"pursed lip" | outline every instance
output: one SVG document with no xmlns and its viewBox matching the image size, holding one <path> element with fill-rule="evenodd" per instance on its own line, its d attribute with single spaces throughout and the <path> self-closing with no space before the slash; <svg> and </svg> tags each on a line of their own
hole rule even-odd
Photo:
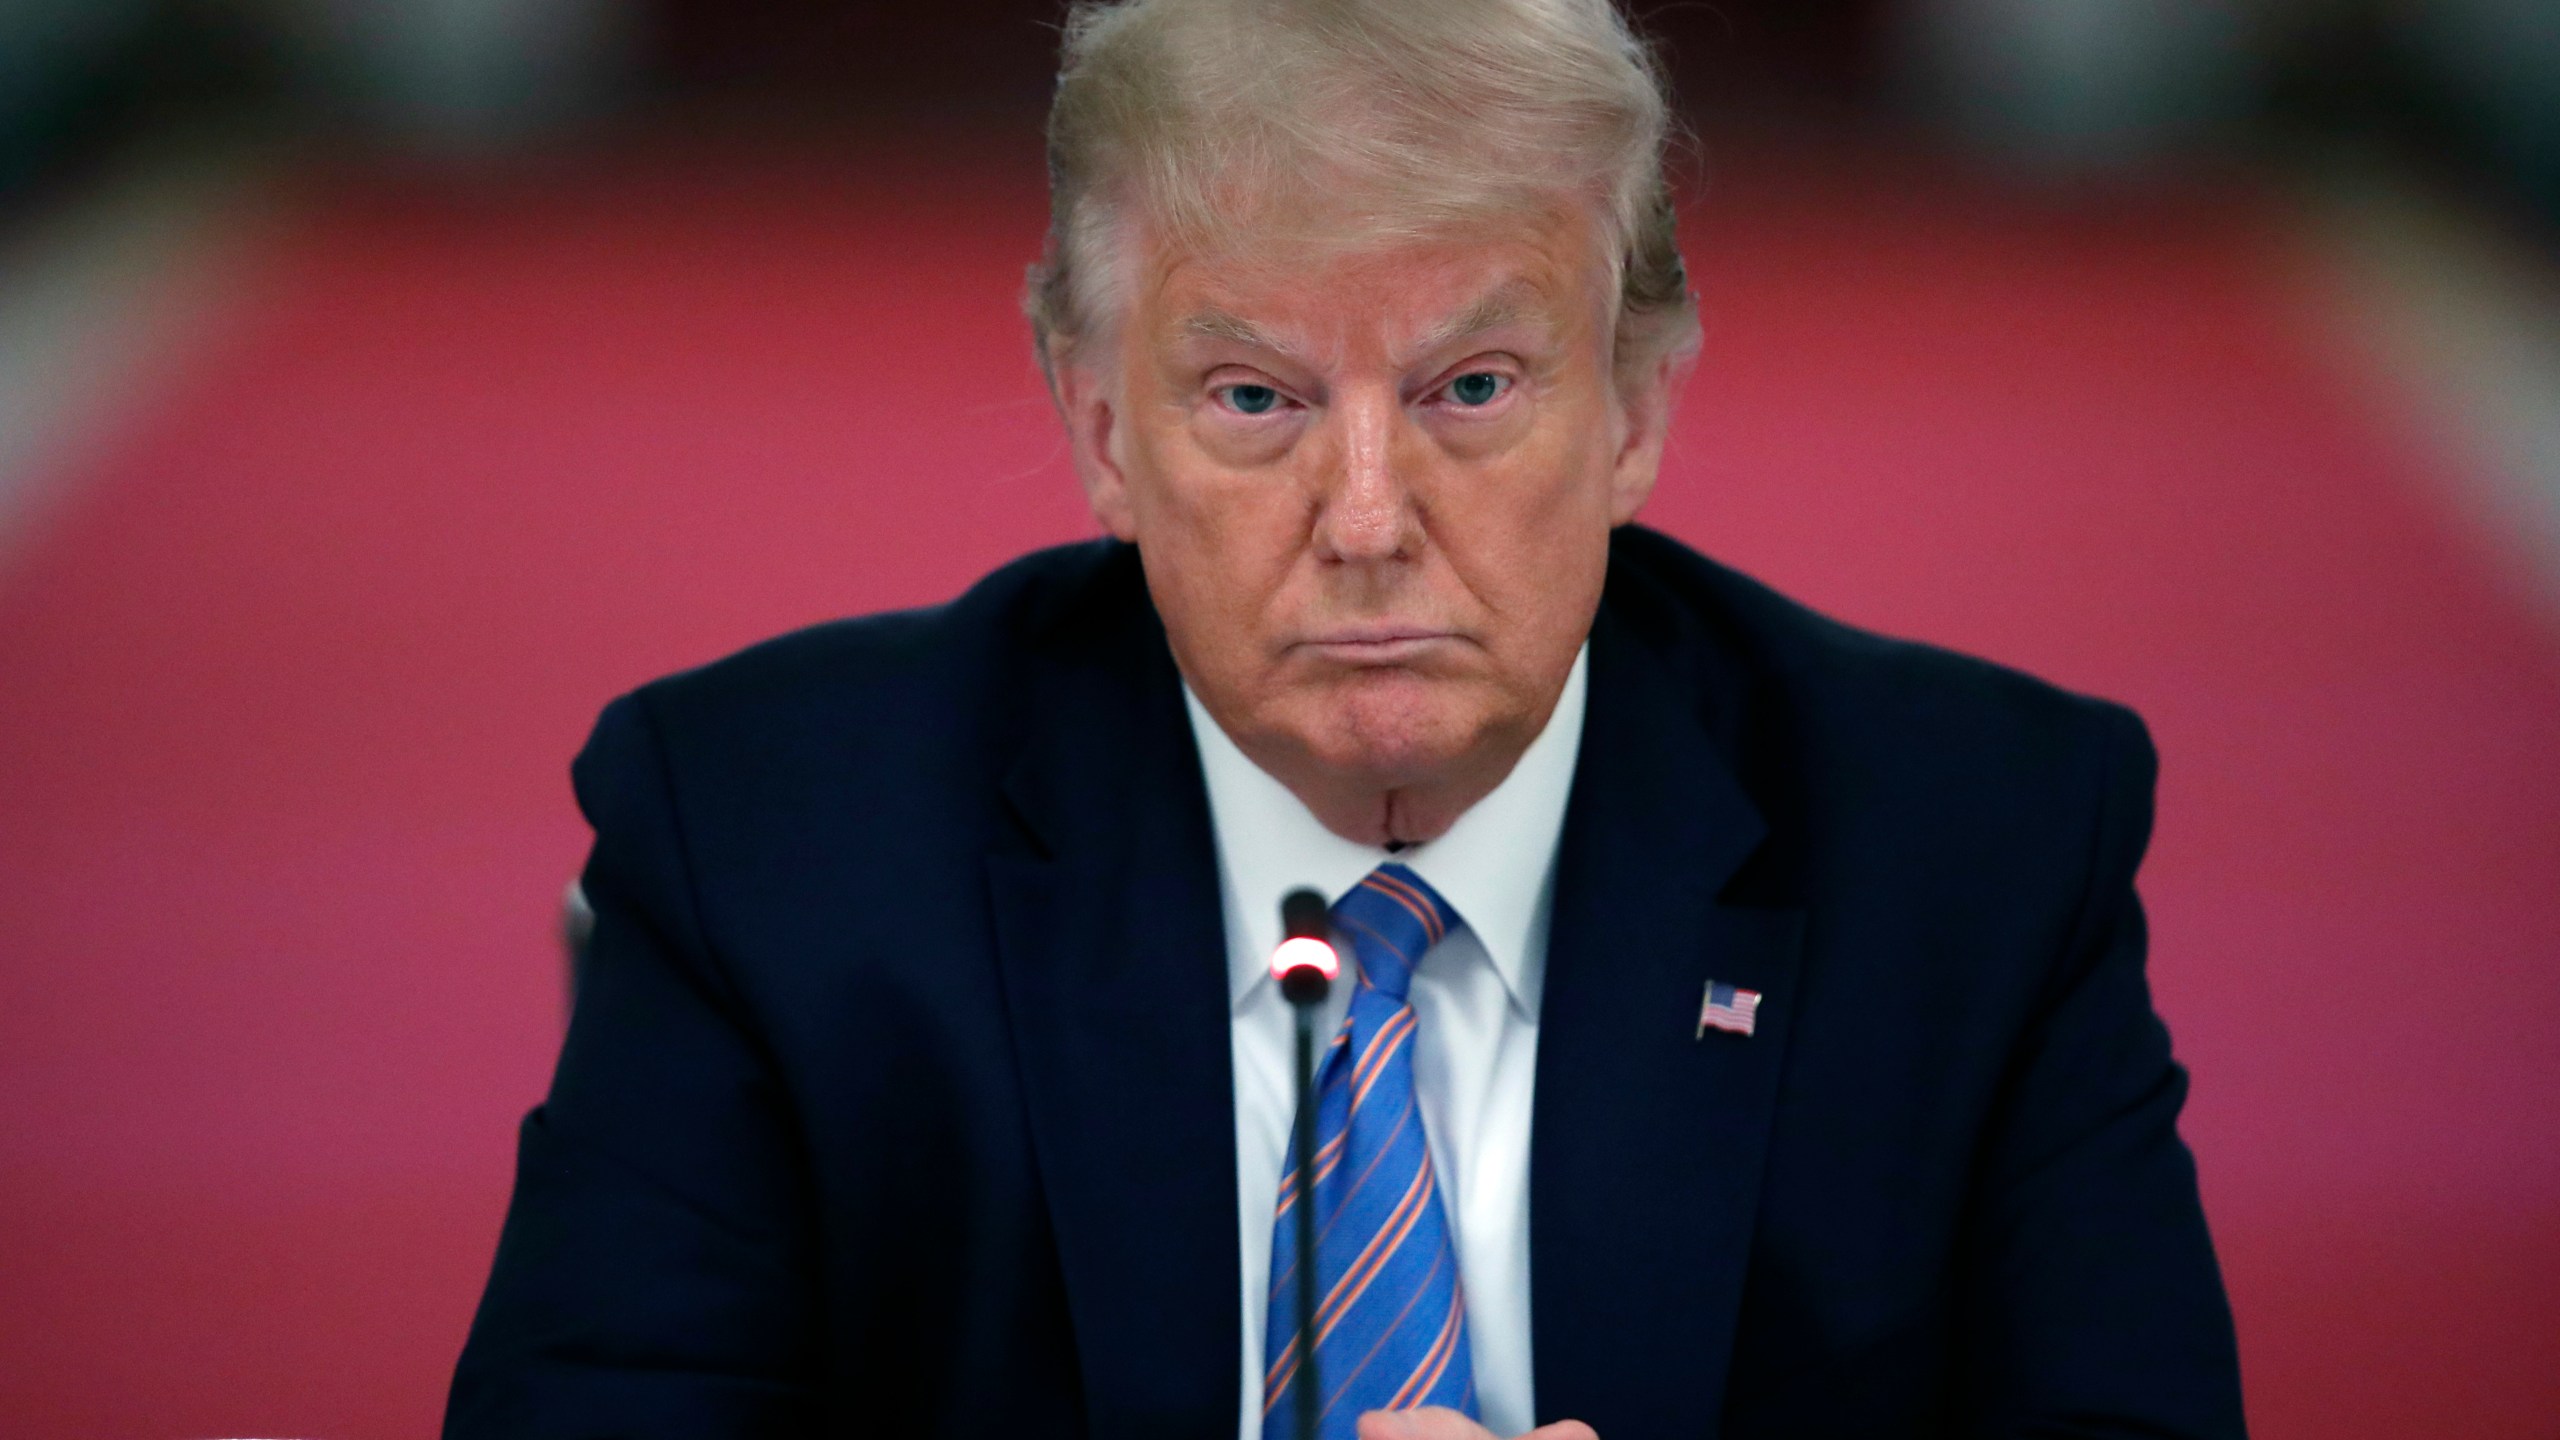
<svg viewBox="0 0 2560 1440">
<path fill-rule="evenodd" d="M 1400 663 L 1418 657 L 1443 644 L 1457 641 L 1455 632 L 1424 626 L 1389 623 L 1340 627 L 1309 636 L 1299 642 L 1297 648 L 1345 663 L 1382 665 Z"/>
</svg>

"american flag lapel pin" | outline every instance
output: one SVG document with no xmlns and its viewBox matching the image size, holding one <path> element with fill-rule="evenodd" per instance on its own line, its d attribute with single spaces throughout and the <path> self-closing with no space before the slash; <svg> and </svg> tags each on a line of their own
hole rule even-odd
<svg viewBox="0 0 2560 1440">
<path fill-rule="evenodd" d="M 1761 993 L 1710 980 L 1706 986 L 1696 1034 L 1701 1040 L 1710 1028 L 1746 1036 L 1754 1032 L 1757 1009 L 1762 999 Z"/>
</svg>

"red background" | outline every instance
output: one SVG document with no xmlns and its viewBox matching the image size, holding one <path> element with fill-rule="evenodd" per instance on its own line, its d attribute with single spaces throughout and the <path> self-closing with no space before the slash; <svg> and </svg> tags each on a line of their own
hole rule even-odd
<svg viewBox="0 0 2560 1440">
<path fill-rule="evenodd" d="M 564 768 L 602 702 L 650 676 L 824 616 L 939 600 L 1021 549 L 1088 533 L 1013 302 L 1043 219 L 1037 168 L 898 148 L 804 163 L 705 156 L 460 189 L 315 179 L 255 257 L 216 333 L 0 571 L 0 1431 L 46 1436 L 427 1435 L 503 1211 L 514 1120 L 539 1097 L 563 1014 L 554 907 L 584 848 Z M 1908 164 L 1780 152 L 1726 160 L 1687 240 L 1706 299 L 1708 345 L 1650 521 L 1851 620 L 1966 647 L 2140 707 L 2164 752 L 2158 837 L 2147 873 L 2159 1000 L 2197 1082 L 2188 1120 L 2240 1322 L 2252 1416 L 2262 1437 L 2560 1435 L 2560 639 L 2445 500 L 2448 465 L 2314 316 L 2279 206 L 2246 190 L 2185 187 L 2108 203 L 2029 205 Z"/>
</svg>

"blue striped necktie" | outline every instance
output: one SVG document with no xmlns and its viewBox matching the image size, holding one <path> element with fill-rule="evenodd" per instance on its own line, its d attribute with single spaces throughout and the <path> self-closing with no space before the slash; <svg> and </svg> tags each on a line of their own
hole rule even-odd
<svg viewBox="0 0 2560 1440">
<path fill-rule="evenodd" d="M 1471 1349 L 1457 1259 L 1417 1106 L 1413 1064 L 1414 1012 L 1407 999 L 1416 962 L 1460 920 L 1454 911 L 1411 869 L 1390 862 L 1373 871 L 1331 908 L 1334 927 L 1353 946 L 1360 972 L 1343 1026 L 1318 1065 L 1315 1093 L 1316 1379 L 1322 1399 L 1320 1433 L 1327 1440 L 1351 1440 L 1360 1413 L 1438 1404 L 1476 1415 Z M 1277 1201 L 1267 1316 L 1264 1433 L 1267 1440 L 1292 1436 L 1298 1389 L 1306 1380 L 1295 1314 L 1297 1252 L 1295 1207 L 1302 1193 L 1293 1150 Z"/>
</svg>

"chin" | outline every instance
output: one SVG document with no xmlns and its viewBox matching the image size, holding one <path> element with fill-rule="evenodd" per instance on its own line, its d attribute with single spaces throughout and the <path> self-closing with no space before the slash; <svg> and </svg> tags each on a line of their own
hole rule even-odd
<svg viewBox="0 0 2560 1440">
<path fill-rule="evenodd" d="M 1385 789 L 1435 778 L 1470 753 L 1482 729 L 1460 686 L 1401 673 L 1360 677 L 1327 690 L 1301 732 L 1318 762 L 1339 773 L 1360 775 Z"/>
</svg>

